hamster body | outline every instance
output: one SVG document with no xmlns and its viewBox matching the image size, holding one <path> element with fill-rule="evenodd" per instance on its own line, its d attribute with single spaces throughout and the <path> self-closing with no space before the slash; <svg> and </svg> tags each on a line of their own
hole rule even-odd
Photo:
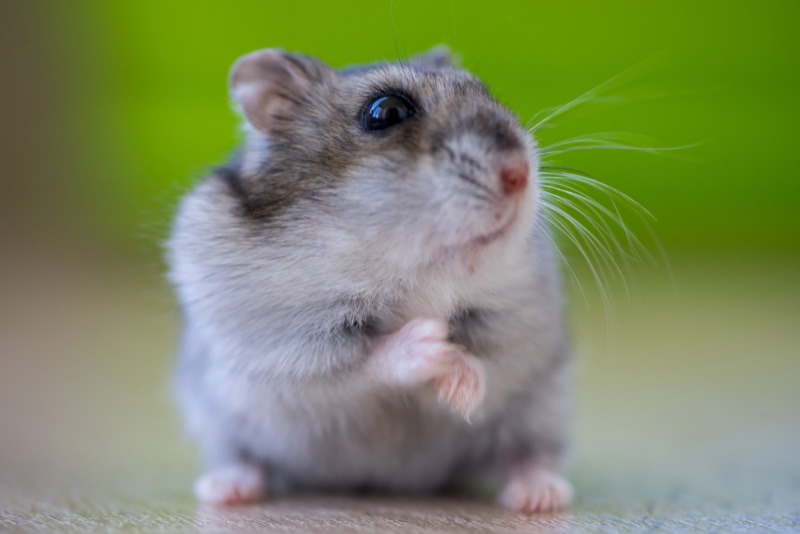
<svg viewBox="0 0 800 534">
<path fill-rule="evenodd" d="M 194 488 L 201 500 L 218 503 L 248 502 L 286 491 L 375 491 L 415 493 L 436 491 L 479 476 L 499 477 L 505 485 L 498 498 L 508 507 L 524 511 L 549 511 L 567 504 L 572 493 L 560 474 L 569 420 L 570 363 L 557 267 L 538 205 L 536 145 L 514 116 L 491 97 L 482 82 L 452 65 L 441 50 L 412 60 L 338 71 L 308 57 L 268 49 L 242 57 L 231 70 L 230 91 L 245 115 L 247 140 L 238 154 L 189 193 L 179 209 L 169 247 L 170 275 L 182 307 L 184 326 L 175 384 L 188 429 L 199 440 L 209 469 Z"/>
</svg>

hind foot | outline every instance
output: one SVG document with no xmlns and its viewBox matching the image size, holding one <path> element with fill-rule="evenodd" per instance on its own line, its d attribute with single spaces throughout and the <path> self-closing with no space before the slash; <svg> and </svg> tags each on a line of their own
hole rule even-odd
<svg viewBox="0 0 800 534">
<path fill-rule="evenodd" d="M 231 505 L 253 503 L 261 500 L 266 497 L 267 491 L 266 476 L 256 465 L 242 463 L 229 465 L 209 472 L 200 477 L 195 484 L 195 493 L 199 500 L 206 503 L 217 505 Z"/>
<path fill-rule="evenodd" d="M 567 480 L 552 470 L 530 465 L 524 465 L 512 471 L 510 478 L 500 495 L 499 502 L 505 507 L 517 512 L 532 513 L 542 513 L 558 511 L 570 503 L 573 495 L 572 487 Z"/>
</svg>

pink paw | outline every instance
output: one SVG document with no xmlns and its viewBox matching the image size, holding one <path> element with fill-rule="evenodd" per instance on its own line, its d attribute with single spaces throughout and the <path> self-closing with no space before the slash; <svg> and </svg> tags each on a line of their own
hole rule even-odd
<svg viewBox="0 0 800 534">
<path fill-rule="evenodd" d="M 527 467 L 512 474 L 511 478 L 500 495 L 499 502 L 505 507 L 518 512 L 537 513 L 554 512 L 563 508 L 571 502 L 573 493 L 570 483 L 559 475 L 549 470 L 532 467 Z"/>
<path fill-rule="evenodd" d="M 207 473 L 198 479 L 194 487 L 196 495 L 200 501 L 211 504 L 220 505 L 231 505 L 257 502 L 266 496 L 266 480 L 262 471 L 256 466 L 249 464 L 234 464 Z"/>
<path fill-rule="evenodd" d="M 434 385 L 438 392 L 439 401 L 447 404 L 455 411 L 460 412 L 468 420 L 470 416 L 483 400 L 485 393 L 485 378 L 482 365 L 474 356 L 464 352 L 459 352 L 454 359 L 448 371 L 434 379 Z"/>
<path fill-rule="evenodd" d="M 439 391 L 439 400 L 449 405 L 453 410 L 462 413 L 466 419 L 482 402 L 485 392 L 485 375 L 481 362 L 473 356 L 465 352 L 463 348 L 448 341 L 449 327 L 446 322 L 437 319 L 417 318 L 408 323 L 392 337 L 390 342 L 393 346 L 391 358 L 395 374 L 400 382 L 409 385 L 417 385 L 433 380 L 434 386 Z"/>
</svg>

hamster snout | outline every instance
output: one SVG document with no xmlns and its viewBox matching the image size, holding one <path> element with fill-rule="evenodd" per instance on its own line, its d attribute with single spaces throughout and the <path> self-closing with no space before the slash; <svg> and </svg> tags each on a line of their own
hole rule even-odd
<svg viewBox="0 0 800 534">
<path fill-rule="evenodd" d="M 512 234 L 521 236 L 529 225 L 536 200 L 535 183 L 536 153 L 513 122 L 505 120 L 504 110 L 493 110 L 491 121 L 481 116 L 481 110 L 473 115 L 472 127 L 464 131 L 453 131 L 443 145 L 436 172 L 443 174 L 443 189 L 454 194 L 446 199 L 441 209 L 451 213 L 447 223 L 438 226 L 440 233 L 452 232 L 452 239 L 445 237 L 446 246 L 465 244 L 474 252 L 484 250 L 487 245 L 507 240 Z"/>
<path fill-rule="evenodd" d="M 509 205 L 517 202 L 520 197 L 528 197 L 529 183 L 536 179 L 531 170 L 536 168 L 536 156 L 535 147 L 513 116 L 492 99 L 484 95 L 478 95 L 470 104 L 461 106 L 456 109 L 448 108 L 441 112 L 443 123 L 442 129 L 434 131 L 432 144 L 435 150 L 440 146 L 444 152 L 442 159 L 447 171 L 456 177 L 462 186 L 467 185 L 477 194 L 485 194 L 490 203 Z"/>
<path fill-rule="evenodd" d="M 528 184 L 529 167 L 527 161 L 521 159 L 520 161 L 510 162 L 504 165 L 500 171 L 500 179 L 504 193 L 507 195 L 512 195 L 526 189 Z"/>
</svg>

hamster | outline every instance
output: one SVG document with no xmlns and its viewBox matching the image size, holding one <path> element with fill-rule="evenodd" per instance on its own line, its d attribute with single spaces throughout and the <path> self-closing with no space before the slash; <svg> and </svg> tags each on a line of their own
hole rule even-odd
<svg viewBox="0 0 800 534">
<path fill-rule="evenodd" d="M 570 358 L 558 270 L 539 204 L 537 146 L 516 116 L 494 99 L 481 81 L 455 66 L 447 51 L 437 50 L 407 61 L 336 70 L 316 59 L 279 50 L 261 50 L 240 58 L 230 71 L 230 93 L 245 117 L 246 142 L 229 163 L 213 172 L 182 200 L 168 245 L 170 276 L 182 308 L 183 330 L 174 384 L 188 431 L 199 441 L 208 471 L 194 485 L 199 500 L 219 504 L 247 503 L 292 491 L 426 494 L 480 480 L 497 481 L 499 503 L 518 512 L 554 511 L 569 503 L 573 490 L 561 474 L 570 417 Z"/>
</svg>

